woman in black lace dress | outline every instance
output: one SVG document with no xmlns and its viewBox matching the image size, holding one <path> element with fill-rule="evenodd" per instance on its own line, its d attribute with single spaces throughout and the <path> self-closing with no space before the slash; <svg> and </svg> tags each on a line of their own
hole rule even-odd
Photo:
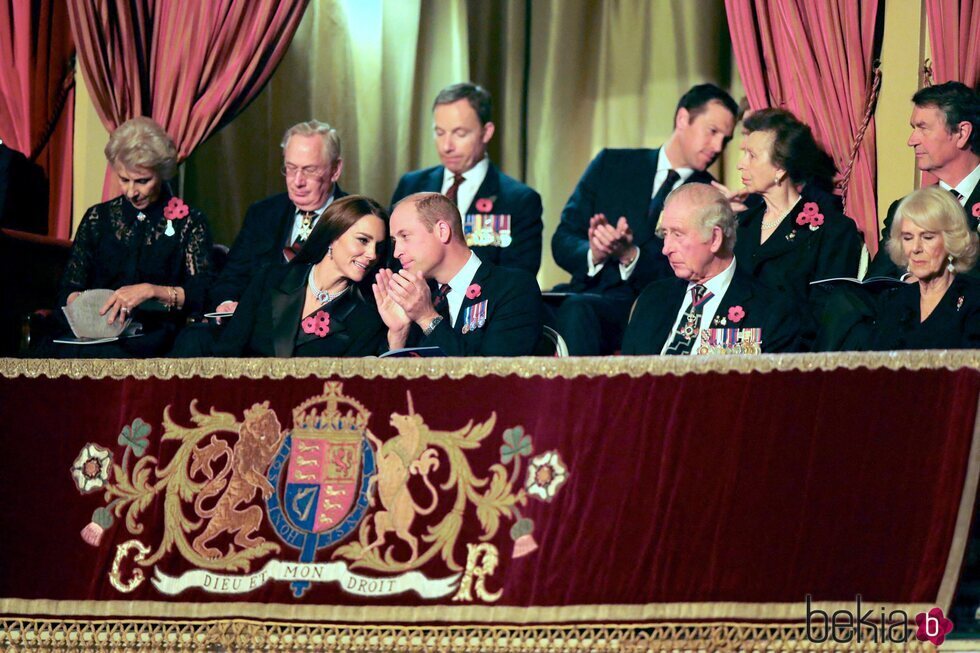
<svg viewBox="0 0 980 653">
<path fill-rule="evenodd" d="M 59 287 L 58 307 L 71 304 L 83 290 L 108 289 L 115 291 L 99 311 L 110 324 L 130 317 L 142 326 L 142 335 L 99 345 L 50 345 L 42 347 L 42 354 L 60 357 L 141 357 L 160 355 L 169 350 L 179 326 L 186 322 L 186 315 L 202 310 L 211 274 L 210 254 L 212 243 L 206 217 L 173 195 L 165 182 L 176 173 L 177 153 L 173 140 L 153 121 L 142 116 L 125 122 L 114 131 L 105 149 L 105 154 L 121 185 L 124 194 L 88 209 L 76 233 L 70 257 Z M 66 322 L 63 333 L 71 335 Z"/>
</svg>

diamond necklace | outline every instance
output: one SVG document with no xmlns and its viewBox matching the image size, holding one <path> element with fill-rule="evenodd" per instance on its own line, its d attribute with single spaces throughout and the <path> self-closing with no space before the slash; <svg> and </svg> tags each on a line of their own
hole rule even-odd
<svg viewBox="0 0 980 653">
<path fill-rule="evenodd" d="M 341 290 L 331 296 L 326 290 L 320 290 L 315 281 L 314 277 L 315 267 L 311 267 L 308 279 L 308 286 L 316 301 L 322 305 L 337 299 L 350 289 L 350 283 Z"/>
</svg>

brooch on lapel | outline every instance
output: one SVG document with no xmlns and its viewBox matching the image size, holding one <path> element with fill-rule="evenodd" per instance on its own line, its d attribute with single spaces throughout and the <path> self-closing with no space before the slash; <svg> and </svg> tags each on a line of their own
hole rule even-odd
<svg viewBox="0 0 980 653">
<path fill-rule="evenodd" d="M 468 299 L 473 299 L 478 298 L 481 294 L 481 288 L 478 284 L 474 283 L 469 285 L 467 289 L 465 294 Z"/>
<path fill-rule="evenodd" d="M 330 314 L 324 310 L 320 310 L 314 314 L 304 319 L 301 324 L 303 331 L 308 334 L 314 334 L 321 338 L 327 336 L 330 331 Z"/>
<path fill-rule="evenodd" d="M 465 308 L 463 315 L 463 320 L 462 333 L 467 334 L 485 326 L 487 317 L 488 299 Z M 473 289 L 474 284 L 469 287 Z M 476 286 L 478 290 L 480 286 Z M 469 293 L 470 289 L 466 291 Z"/>
<path fill-rule="evenodd" d="M 163 215 L 167 221 L 167 225 L 165 233 L 168 237 L 172 237 L 175 233 L 172 221 L 186 218 L 189 214 L 189 207 L 179 198 L 175 196 L 169 200 L 163 211 Z"/>
<path fill-rule="evenodd" d="M 745 316 L 745 311 L 740 305 L 736 305 L 729 308 L 727 313 L 727 317 L 720 315 L 715 315 L 712 321 L 712 326 L 717 327 L 727 325 L 729 321 L 735 324 L 739 323 Z"/>
<path fill-rule="evenodd" d="M 809 225 L 810 231 L 816 231 L 824 222 L 824 216 L 820 213 L 817 203 L 813 202 L 806 202 L 801 213 L 796 217 L 796 224 L 800 226 Z"/>
<path fill-rule="evenodd" d="M 495 196 L 477 199 L 474 206 L 476 213 L 466 215 L 463 219 L 463 230 L 468 246 L 490 246 L 507 247 L 512 243 L 511 228 L 511 214 L 493 214 Z"/>
<path fill-rule="evenodd" d="M 964 303 L 965 299 L 965 297 L 963 296 L 959 296 L 957 300 L 956 309 L 959 312 Z"/>
<path fill-rule="evenodd" d="M 980 202 L 975 202 L 977 203 L 974 203 L 971 210 L 972 216 L 977 218 L 980 219 Z"/>
</svg>

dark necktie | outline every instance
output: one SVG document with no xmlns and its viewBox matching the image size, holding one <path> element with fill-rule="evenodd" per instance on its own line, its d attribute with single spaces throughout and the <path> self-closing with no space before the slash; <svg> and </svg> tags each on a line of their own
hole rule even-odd
<svg viewBox="0 0 980 653">
<path fill-rule="evenodd" d="M 450 292 L 450 286 L 447 284 L 440 284 L 437 289 L 433 290 L 432 295 L 432 302 L 433 306 L 439 314 L 443 316 L 444 319 L 448 320 L 450 316 L 449 311 L 448 293 Z"/>
<path fill-rule="evenodd" d="M 949 191 L 957 201 L 962 203 L 963 195 L 958 191 L 954 188 L 950 188 Z"/>
<path fill-rule="evenodd" d="M 701 319 L 705 303 L 714 295 L 708 292 L 705 286 L 698 284 L 691 288 L 692 303 L 688 310 L 683 316 L 671 342 L 665 352 L 666 355 L 690 355 L 699 337 Z"/>
<path fill-rule="evenodd" d="M 316 215 L 316 211 L 298 211 L 302 219 L 300 232 L 297 236 L 293 243 L 283 248 L 283 255 L 287 262 L 291 262 L 294 257 L 299 253 L 306 239 L 305 234 L 310 234 L 312 223 Z"/>
<path fill-rule="evenodd" d="M 668 170 L 666 178 L 649 203 L 647 216 L 649 221 L 655 225 L 655 221 L 659 218 L 659 214 L 662 209 L 667 196 L 680 178 L 679 173 L 672 169 Z"/>
<path fill-rule="evenodd" d="M 465 179 L 462 174 L 456 173 L 454 176 L 452 185 L 446 190 L 445 196 L 451 200 L 454 204 L 458 204 L 457 197 L 459 188 Z"/>
</svg>

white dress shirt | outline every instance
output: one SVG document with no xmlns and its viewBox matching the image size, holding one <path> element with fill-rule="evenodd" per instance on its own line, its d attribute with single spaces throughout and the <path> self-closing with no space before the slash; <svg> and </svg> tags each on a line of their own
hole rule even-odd
<svg viewBox="0 0 980 653">
<path fill-rule="evenodd" d="M 449 282 L 450 290 L 446 298 L 449 303 L 449 307 L 451 322 L 451 326 L 455 324 L 463 302 L 466 296 L 466 292 L 482 262 L 471 250 L 469 259 L 457 273 Z"/>
<path fill-rule="evenodd" d="M 298 209 L 294 215 L 294 224 L 287 245 L 294 243 L 300 232 L 303 220 L 302 219 L 302 212 Z M 311 228 L 317 224 L 324 211 L 331 205 L 334 200 L 335 187 L 326 201 L 320 208 L 315 210 L 316 215 L 314 216 Z"/>
<path fill-rule="evenodd" d="M 461 214 L 465 214 L 471 205 L 488 172 L 489 166 L 489 158 L 485 155 L 473 168 L 462 173 L 464 180 L 457 190 L 457 206 Z M 441 193 L 445 194 L 452 185 L 455 174 L 444 168 L 444 178 Z"/>
<path fill-rule="evenodd" d="M 668 173 L 672 169 L 678 173 L 679 177 L 671 190 L 675 189 L 687 181 L 696 172 L 691 168 L 674 168 L 667 157 L 666 148 L 662 146 L 659 151 L 656 171 L 650 197 L 651 201 L 666 180 Z M 637 247 L 637 253 L 629 265 L 619 265 L 621 277 L 626 282 L 632 274 L 641 254 L 640 249 Z M 598 274 L 605 265 L 605 261 L 596 265 L 594 262 L 591 248 L 587 251 L 588 276 L 592 277 Z M 606 216 L 608 222 L 614 227 L 618 221 L 618 217 Z"/>
<path fill-rule="evenodd" d="M 979 165 L 954 188 L 942 180 L 939 181 L 939 185 L 946 190 L 956 190 L 960 196 L 959 203 L 969 210 L 973 207 L 966 207 L 966 203 L 980 181 L 980 165 Z"/>
<path fill-rule="evenodd" d="M 712 296 L 704 302 L 698 337 L 700 341 L 700 329 L 709 328 L 723 297 L 728 290 L 736 269 L 734 257 L 729 266 L 723 271 L 702 284 Z M 697 283 L 688 283 L 684 298 L 672 328 L 667 337 L 660 353 L 665 354 L 679 328 L 680 324 L 692 303 L 691 290 Z M 695 342 L 690 355 L 699 355 L 699 342 Z"/>
</svg>

